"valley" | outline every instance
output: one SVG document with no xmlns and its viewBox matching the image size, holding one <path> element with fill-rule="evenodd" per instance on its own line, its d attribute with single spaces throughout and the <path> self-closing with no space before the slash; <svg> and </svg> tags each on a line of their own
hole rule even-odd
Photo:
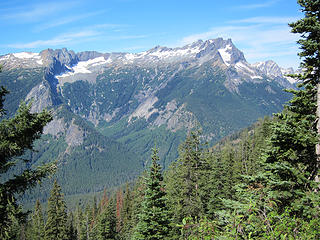
<svg viewBox="0 0 320 240">
<path fill-rule="evenodd" d="M 291 94 L 283 92 L 283 88 L 295 88 L 294 82 L 285 74 L 294 73 L 293 69 L 283 69 L 271 61 L 263 63 L 251 64 L 247 62 L 244 55 L 231 41 L 220 38 L 205 41 L 201 40 L 179 48 L 156 47 L 141 53 L 123 53 L 75 52 L 66 49 L 44 50 L 39 53 L 17 53 L 1 56 L 0 60 L 3 70 L 0 74 L 1 83 L 11 92 L 6 98 L 5 105 L 9 116 L 13 115 L 21 101 L 32 102 L 32 111 L 38 112 L 46 108 L 52 111 L 54 118 L 44 129 L 44 137 L 36 143 L 37 153 L 28 153 L 32 160 L 32 164 L 36 165 L 48 161 L 57 161 L 59 166 L 57 177 L 61 180 L 62 188 L 66 195 L 84 194 L 99 191 L 131 181 L 140 174 L 148 163 L 151 149 L 157 145 L 162 167 L 167 168 L 178 156 L 178 147 L 190 130 L 201 129 L 203 133 L 202 138 L 211 145 L 226 136 L 252 124 L 260 118 L 281 111 L 285 102 L 289 100 Z"/>
</svg>

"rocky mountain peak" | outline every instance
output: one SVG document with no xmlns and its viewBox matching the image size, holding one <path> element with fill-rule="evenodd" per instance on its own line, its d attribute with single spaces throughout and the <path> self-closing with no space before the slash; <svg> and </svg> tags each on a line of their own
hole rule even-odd
<svg viewBox="0 0 320 240">
<path fill-rule="evenodd" d="M 77 53 L 77 58 L 78 56 L 79 61 L 88 61 L 88 60 L 103 56 L 103 54 L 95 51 L 83 51 L 85 52 L 81 52 Z"/>
<path fill-rule="evenodd" d="M 254 66 L 260 70 L 263 73 L 267 76 L 270 77 L 280 77 L 282 76 L 282 72 L 280 67 L 273 61 L 271 60 L 267 60 L 269 61 L 255 63 Z"/>
<path fill-rule="evenodd" d="M 264 62 L 259 62 L 252 65 L 259 70 L 268 77 L 273 79 L 278 78 L 285 78 L 291 83 L 295 83 L 296 81 L 296 80 L 290 77 L 289 77 L 285 75 L 292 74 L 299 72 L 299 70 L 295 71 L 294 70 L 293 68 L 282 68 L 273 61 L 272 60 L 268 60 Z"/>
<path fill-rule="evenodd" d="M 64 47 L 63 49 L 57 49 L 55 50 L 51 49 L 47 49 L 40 52 L 40 55 L 46 64 L 46 65 L 50 65 L 49 66 L 58 62 L 61 64 L 59 65 L 64 65 L 71 66 L 77 64 L 79 60 L 77 56 L 74 51 L 65 49 Z"/>
</svg>

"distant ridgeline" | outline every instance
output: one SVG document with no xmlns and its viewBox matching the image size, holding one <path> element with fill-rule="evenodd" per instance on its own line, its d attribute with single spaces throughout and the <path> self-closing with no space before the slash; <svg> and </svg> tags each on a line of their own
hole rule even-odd
<svg viewBox="0 0 320 240">
<path fill-rule="evenodd" d="M 230 134 L 254 123 L 259 118 L 282 110 L 284 104 L 290 97 L 289 93 L 283 92 L 283 88 L 294 88 L 294 82 L 284 74 L 294 73 L 293 69 L 282 69 L 272 61 L 250 64 L 246 61 L 244 54 L 235 47 L 231 41 L 219 38 L 205 41 L 198 41 L 180 48 L 157 47 L 141 53 L 109 53 L 87 52 L 75 53 L 66 49 L 53 50 L 48 49 L 38 53 L 18 53 L 1 56 L 0 60 L 3 70 L 0 74 L 0 83 L 11 92 L 6 98 L 5 105 L 9 116 L 14 114 L 21 100 L 32 102 L 32 111 L 39 111 L 47 107 L 53 112 L 54 118 L 45 129 L 43 139 L 36 143 L 36 152 L 25 154 L 32 159 L 34 165 L 50 161 L 58 161 L 59 168 L 57 175 L 63 191 L 67 195 L 74 195 L 100 191 L 132 180 L 140 174 L 149 160 L 151 148 L 157 146 L 162 164 L 165 168 L 178 157 L 177 148 L 186 137 L 186 133 L 192 129 L 202 128 L 203 139 L 211 144 Z M 42 188 L 47 189 L 46 184 Z"/>
</svg>

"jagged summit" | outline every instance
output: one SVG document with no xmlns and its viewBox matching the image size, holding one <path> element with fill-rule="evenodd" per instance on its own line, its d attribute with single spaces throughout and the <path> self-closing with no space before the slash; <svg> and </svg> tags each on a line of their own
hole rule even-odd
<svg viewBox="0 0 320 240">
<path fill-rule="evenodd" d="M 138 53 L 101 53 L 93 51 L 88 51 L 76 53 L 73 51 L 65 48 L 53 50 L 54 49 L 48 49 L 44 50 L 39 53 L 29 53 L 25 52 L 21 53 L 8 54 L 0 57 L 0 61 L 3 61 L 9 58 L 15 62 L 34 59 L 43 60 L 42 62 L 38 61 L 37 64 L 25 61 L 24 64 L 28 63 L 26 67 L 35 67 L 41 65 L 47 65 L 57 61 L 70 67 L 81 61 L 87 61 L 102 56 L 107 60 L 116 62 L 131 63 L 133 60 L 143 62 L 145 59 L 145 64 L 150 63 L 150 60 L 157 61 L 161 61 L 176 62 L 206 57 L 209 59 L 213 58 L 218 53 L 226 65 L 234 64 L 239 61 L 245 61 L 243 53 L 235 47 L 231 40 L 232 39 L 224 40 L 220 38 L 203 41 L 204 40 L 200 40 L 182 47 L 170 48 L 162 46 L 157 46 L 144 52 Z"/>
<path fill-rule="evenodd" d="M 268 76 L 281 76 L 281 70 L 273 61 L 267 61 L 265 64 L 259 63 L 252 65 L 248 64 L 243 54 L 233 43 L 231 39 L 225 40 L 221 38 L 216 38 L 218 39 L 199 40 L 181 47 L 171 48 L 163 46 L 157 46 L 144 52 L 136 53 L 101 53 L 94 51 L 87 51 L 76 53 L 73 51 L 65 48 L 53 50 L 54 49 L 48 49 L 44 50 L 39 53 L 30 53 L 24 52 L 20 53 L 8 54 L 0 57 L 0 62 L 6 67 L 26 67 L 24 68 L 34 67 L 49 66 L 58 62 L 60 63 L 61 72 L 69 70 L 80 62 L 87 61 L 97 58 L 104 58 L 106 64 L 129 64 L 150 65 L 161 64 L 184 63 L 199 63 L 201 64 L 208 61 L 219 61 L 218 65 L 224 65 L 227 67 L 233 66 L 239 69 L 239 66 L 235 64 L 240 63 L 242 69 L 249 67 L 258 68 L 264 74 Z M 10 59 L 10 63 L 5 61 Z"/>
<path fill-rule="evenodd" d="M 276 78 L 285 78 L 291 83 L 295 83 L 296 81 L 296 80 L 286 75 L 291 74 L 299 73 L 299 70 L 295 71 L 294 70 L 293 68 L 282 68 L 275 63 L 275 62 L 271 60 L 268 60 L 264 62 L 258 62 L 252 65 L 261 71 L 264 74 L 269 77 L 273 79 Z"/>
<path fill-rule="evenodd" d="M 146 51 L 138 53 L 101 53 L 93 51 L 88 51 L 76 53 L 65 48 L 53 50 L 49 49 L 44 50 L 39 53 L 27 53 L 27 52 L 8 54 L 0 57 L 0 64 L 8 68 L 24 68 L 47 67 L 56 77 L 62 85 L 66 82 L 72 82 L 78 79 L 79 75 L 83 74 L 92 75 L 89 79 L 95 79 L 97 74 L 111 67 L 128 66 L 134 65 L 144 67 L 170 67 L 176 64 L 181 65 L 183 68 L 200 66 L 206 62 L 226 70 L 228 78 L 225 84 L 227 85 L 229 90 L 238 92 L 238 85 L 244 82 L 257 81 L 266 78 L 278 81 L 283 87 L 287 87 L 294 83 L 294 79 L 287 77 L 286 74 L 294 73 L 293 69 L 286 69 L 279 67 L 276 63 L 271 60 L 254 64 L 247 63 L 244 55 L 233 43 L 231 39 L 215 38 L 217 39 L 199 40 L 181 47 L 170 48 L 163 46 L 157 46 Z M 291 83 L 288 83 L 282 79 L 285 79 Z M 74 79 L 65 79 L 70 77 Z"/>
</svg>

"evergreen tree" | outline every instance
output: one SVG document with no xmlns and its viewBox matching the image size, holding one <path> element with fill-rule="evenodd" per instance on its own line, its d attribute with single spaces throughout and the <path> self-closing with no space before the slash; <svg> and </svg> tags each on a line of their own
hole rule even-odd
<svg viewBox="0 0 320 240">
<path fill-rule="evenodd" d="M 68 239 L 67 230 L 67 220 L 66 205 L 64 199 L 63 193 L 61 192 L 61 188 L 58 184 L 56 180 L 55 179 L 54 183 L 50 196 L 48 200 L 48 216 L 45 228 L 45 239 L 48 240 L 66 240 Z"/>
<path fill-rule="evenodd" d="M 76 225 L 77 239 L 80 240 L 87 240 L 88 238 L 88 231 L 87 226 L 88 224 L 86 220 L 86 216 L 85 216 L 80 208 L 78 208 L 76 221 Z"/>
<path fill-rule="evenodd" d="M 72 240 L 78 239 L 77 238 L 77 231 L 75 227 L 74 216 L 72 212 L 69 212 L 67 219 L 67 226 L 66 224 L 67 232 L 67 239 Z"/>
<path fill-rule="evenodd" d="M 131 212 L 130 225 L 128 231 L 128 239 L 132 239 L 139 221 L 139 216 L 142 211 L 143 207 L 143 203 L 146 189 L 146 180 L 148 173 L 147 171 L 144 171 L 139 177 L 136 181 L 134 188 L 132 192 L 132 203 Z"/>
<path fill-rule="evenodd" d="M 39 200 L 36 201 L 36 202 L 34 211 L 32 217 L 31 224 L 31 228 L 30 239 L 33 240 L 44 240 L 44 236 L 45 232 L 43 215 L 41 205 Z"/>
<path fill-rule="evenodd" d="M 28 150 L 32 150 L 34 141 L 40 138 L 44 127 L 52 118 L 49 112 L 45 111 L 38 113 L 30 113 L 31 104 L 27 105 L 24 103 L 21 104 L 16 114 L 12 119 L 4 119 L 5 112 L 3 105 L 5 96 L 8 92 L 5 88 L 1 87 L 0 90 L 0 117 L 2 121 L 0 123 L 0 177 L 2 180 L 0 183 L 0 239 L 11 239 L 9 230 L 14 225 L 13 222 L 20 222 L 25 219 L 25 215 L 20 209 L 17 203 L 16 198 L 18 194 L 22 194 L 28 189 L 34 186 L 43 178 L 55 170 L 55 166 L 52 164 L 48 164 L 40 166 L 34 169 L 27 167 L 19 175 L 11 176 L 8 178 L 3 178 L 2 175 L 7 174 L 9 169 L 13 168 L 17 164 L 22 162 L 21 156 Z M 29 159 L 23 159 L 24 162 L 28 163 Z"/>
<path fill-rule="evenodd" d="M 159 159 L 157 150 L 153 148 L 152 163 L 147 177 L 145 180 L 146 187 L 145 191 L 144 200 L 142 204 L 142 210 L 139 216 L 139 220 L 136 231 L 134 235 L 134 239 L 152 240 L 167 239 L 170 231 L 170 223 L 168 211 L 166 203 L 166 194 L 164 190 L 163 183 L 163 179 L 161 171 L 161 167 L 159 164 Z"/>
<path fill-rule="evenodd" d="M 122 221 L 122 227 L 119 233 L 119 239 L 129 239 L 130 231 L 132 228 L 132 224 L 133 204 L 133 196 L 132 192 L 129 187 L 129 185 L 127 182 L 126 186 L 123 201 L 123 206 L 120 213 Z"/>
<path fill-rule="evenodd" d="M 116 218 L 116 214 L 115 207 L 116 209 L 115 200 L 111 198 L 107 206 L 101 213 L 99 216 L 96 229 L 97 229 L 97 240 L 114 240 L 116 237 L 116 225 L 117 221 Z"/>
<path fill-rule="evenodd" d="M 319 127 L 320 122 L 318 117 L 320 96 L 319 80 L 320 72 L 319 68 L 320 64 L 320 57 L 319 53 L 320 47 L 320 0 L 299 0 L 298 2 L 301 6 L 304 13 L 305 17 L 290 25 L 292 28 L 292 32 L 302 34 L 302 38 L 298 42 L 301 46 L 302 52 L 298 54 L 304 59 L 301 65 L 303 69 L 303 73 L 297 76 L 304 82 L 300 86 L 300 90 L 290 90 L 294 95 L 288 106 L 286 106 L 283 112 L 276 115 L 277 120 L 273 125 L 273 130 L 270 141 L 271 143 L 269 150 L 265 156 L 265 164 L 264 171 L 260 174 L 266 181 L 267 190 L 271 199 L 275 200 L 280 210 L 284 210 L 288 207 L 294 207 L 295 213 L 304 214 L 306 209 L 312 208 L 308 199 L 310 195 L 316 187 L 315 180 L 318 175 L 319 169 L 319 162 L 320 152 L 315 151 L 319 141 Z"/>
<path fill-rule="evenodd" d="M 116 194 L 116 211 L 117 227 L 117 232 L 120 232 L 123 226 L 123 221 L 121 211 L 122 213 L 123 205 L 123 196 L 122 189 L 119 189 Z"/>
<path fill-rule="evenodd" d="M 317 118 L 317 123 L 315 127 L 313 126 L 312 131 L 316 130 L 317 134 L 320 134 L 320 73 L 320 33 L 320 0 L 298 0 L 298 4 L 302 7 L 302 11 L 305 15 L 303 18 L 293 23 L 289 24 L 292 29 L 292 33 L 299 33 L 301 37 L 298 42 L 302 51 L 298 54 L 302 59 L 301 67 L 304 71 L 302 75 L 296 76 L 305 82 L 303 83 L 310 86 L 309 88 L 313 95 L 312 99 L 316 106 L 316 110 L 313 109 L 312 114 L 315 114 Z M 309 171 L 312 177 L 316 178 L 317 181 L 319 181 L 318 177 L 318 173 L 320 165 L 320 145 L 318 140 L 316 143 L 316 152 L 317 158 L 315 168 L 311 171 Z M 314 165 L 313 158 L 312 160 L 310 165 Z M 306 114 L 310 114 L 308 111 Z"/>
<path fill-rule="evenodd" d="M 195 217 L 199 217 L 204 215 L 207 203 L 210 195 L 208 189 L 206 188 L 208 179 L 209 170 L 210 170 L 208 162 L 208 152 L 200 142 L 199 132 L 192 132 L 187 136 L 186 141 L 179 146 L 179 157 L 176 163 L 172 164 L 166 176 L 166 183 L 169 203 L 172 213 L 173 211 L 174 222 L 178 224 L 182 221 L 183 218 L 188 216 Z"/>
<path fill-rule="evenodd" d="M 308 83 L 304 88 L 298 91 L 292 91 L 294 96 L 290 103 L 282 113 L 276 115 L 277 118 L 273 125 L 273 131 L 270 140 L 271 144 L 264 158 L 265 164 L 264 168 L 260 175 L 266 179 L 267 190 L 270 197 L 276 201 L 280 209 L 284 210 L 286 207 L 290 207 L 296 204 L 302 204 L 302 200 L 305 196 L 306 192 L 312 191 L 314 178 L 317 171 L 316 163 L 317 163 L 315 148 L 317 142 L 316 119 L 315 89 Z"/>
</svg>

